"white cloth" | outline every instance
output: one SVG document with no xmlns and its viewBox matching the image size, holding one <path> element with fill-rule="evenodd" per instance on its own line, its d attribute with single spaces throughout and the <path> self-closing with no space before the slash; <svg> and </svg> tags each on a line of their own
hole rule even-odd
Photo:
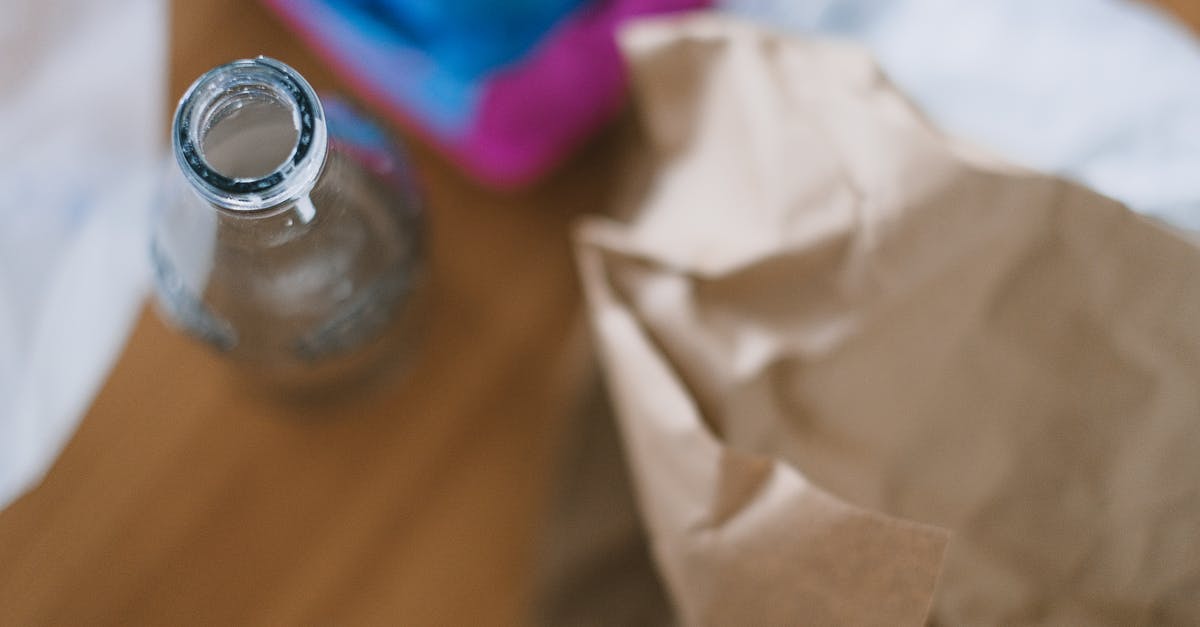
<svg viewBox="0 0 1200 627">
<path fill-rule="evenodd" d="M 721 0 L 725 8 L 784 29 L 850 38 L 870 47 L 887 73 L 942 128 L 990 147 L 1012 160 L 1077 180 L 1138 210 L 1183 228 L 1200 229 L 1200 45 L 1185 28 L 1143 1 L 1119 0 Z"/>
<path fill-rule="evenodd" d="M 120 351 L 142 303 L 148 278 L 147 223 L 164 137 L 166 12 L 161 0 L 65 1 L 7 0 L 0 4 L 0 193 L 0 508 L 41 477 L 75 428 Z"/>
<path fill-rule="evenodd" d="M 146 230 L 165 126 L 166 11 L 161 0 L 62 1 L 8 0 L 0 4 L 0 177 L 0 507 L 41 477 L 73 430 L 118 355 L 143 299 L 147 279 Z M 869 45 L 891 76 L 944 128 L 983 143 L 1029 165 L 1074 177 L 1140 210 L 1188 228 L 1200 229 L 1200 49 L 1181 26 L 1139 3 L 1110 0 L 723 0 L 724 7 L 797 30 L 847 36 Z"/>
</svg>

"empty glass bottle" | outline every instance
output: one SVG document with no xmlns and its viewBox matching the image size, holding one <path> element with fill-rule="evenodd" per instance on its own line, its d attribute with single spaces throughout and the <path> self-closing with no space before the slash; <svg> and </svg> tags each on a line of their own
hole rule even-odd
<svg viewBox="0 0 1200 627">
<path fill-rule="evenodd" d="M 255 376 L 288 386 L 322 386 L 371 371 L 411 342 L 406 323 L 412 293 L 419 282 L 423 236 L 423 219 L 405 165 L 380 132 L 339 101 L 320 101 L 311 87 L 295 70 L 276 60 L 260 57 L 219 66 L 200 77 L 182 97 L 173 120 L 172 141 L 178 168 L 171 168 L 166 197 L 156 213 L 151 247 L 160 311 L 177 327 L 211 345 Z"/>
</svg>

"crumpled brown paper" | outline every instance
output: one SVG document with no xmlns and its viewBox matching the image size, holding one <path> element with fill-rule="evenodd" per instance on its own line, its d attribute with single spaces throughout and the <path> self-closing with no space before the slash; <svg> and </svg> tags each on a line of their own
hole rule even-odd
<svg viewBox="0 0 1200 627">
<path fill-rule="evenodd" d="M 939 134 L 891 85 L 864 51 L 846 44 L 786 38 L 714 15 L 641 22 L 622 34 L 640 113 L 659 160 L 652 187 L 631 224 L 591 218 L 577 231 L 578 256 L 593 324 L 651 551 L 681 622 L 692 625 L 1096 624 L 1200 624 L 1200 251 L 1193 244 L 1078 185 L 1005 163 L 975 147 Z"/>
</svg>

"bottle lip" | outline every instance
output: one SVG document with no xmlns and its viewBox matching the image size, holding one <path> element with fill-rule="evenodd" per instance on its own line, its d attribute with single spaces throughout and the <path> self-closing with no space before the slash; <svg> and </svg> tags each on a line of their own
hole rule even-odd
<svg viewBox="0 0 1200 627">
<path fill-rule="evenodd" d="M 299 199 L 310 192 L 326 160 L 327 134 L 323 109 L 315 92 L 306 80 L 291 67 L 275 59 L 260 57 L 237 60 L 210 70 L 198 78 L 182 96 L 174 116 L 172 140 L 175 157 L 185 177 L 202 197 L 217 206 L 236 211 L 249 212 L 267 210 Z M 272 171 L 260 177 L 250 178 L 229 177 L 214 169 L 205 158 L 202 148 L 203 138 L 225 110 L 235 105 L 237 98 L 270 97 L 291 110 L 293 121 L 298 131 L 296 143 L 286 159 Z"/>
</svg>

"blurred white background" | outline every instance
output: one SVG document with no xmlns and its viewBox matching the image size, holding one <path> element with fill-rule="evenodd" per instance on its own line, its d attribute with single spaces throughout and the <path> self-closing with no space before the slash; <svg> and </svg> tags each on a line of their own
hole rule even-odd
<svg viewBox="0 0 1200 627">
<path fill-rule="evenodd" d="M 166 4 L 160 0 L 0 0 L 0 508 L 39 478 L 69 437 L 114 362 L 140 309 L 147 282 L 146 226 L 165 145 Z M 1124 0 L 720 0 L 724 8 L 797 32 L 848 37 L 869 46 L 890 76 L 944 129 L 977 141 L 1023 164 L 1075 178 L 1142 211 L 1186 228 L 1200 229 L 1200 44 L 1185 28 L 1143 3 Z"/>
<path fill-rule="evenodd" d="M 158 0 L 55 0 L 0 0 L 0 507 L 41 476 L 71 433 L 116 358 L 141 305 L 147 277 L 146 224 L 165 132 L 166 5 Z"/>
</svg>

